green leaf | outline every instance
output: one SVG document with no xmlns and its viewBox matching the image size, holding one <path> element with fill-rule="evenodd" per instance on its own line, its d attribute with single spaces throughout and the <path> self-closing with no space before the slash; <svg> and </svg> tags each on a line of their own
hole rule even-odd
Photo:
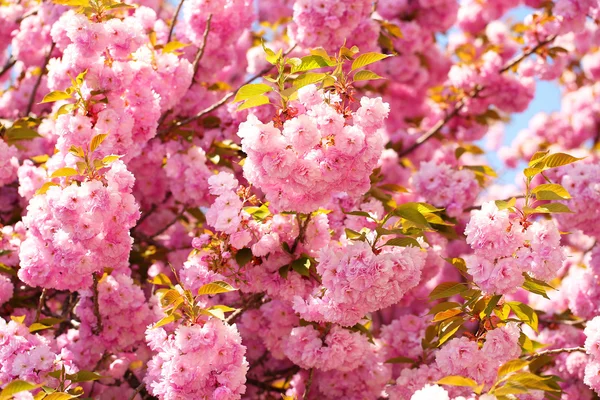
<svg viewBox="0 0 600 400">
<path fill-rule="evenodd" d="M 410 222 L 414 224 L 418 227 L 422 227 L 429 228 L 430 226 L 426 218 L 416 209 L 409 207 L 403 207 L 406 205 L 403 205 L 396 208 L 393 212 L 394 215 L 399 216 Z"/>
<path fill-rule="evenodd" d="M 345 233 L 347 238 L 352 240 L 361 239 L 362 239 L 364 235 L 351 229 L 347 228 L 345 228 Z"/>
<path fill-rule="evenodd" d="M 443 311 L 442 311 L 436 314 L 435 315 L 432 321 L 435 322 L 443 321 L 456 316 L 462 313 L 463 311 L 459 308 L 453 308 L 455 309 L 451 309 Z"/>
<path fill-rule="evenodd" d="M 538 317 L 536 313 L 532 308 L 527 305 L 520 302 L 514 301 L 506 302 L 506 303 L 518 318 L 522 321 L 528 325 L 537 332 L 538 330 Z"/>
<path fill-rule="evenodd" d="M 553 168 L 570 164 L 577 161 L 584 159 L 575 157 L 568 154 L 562 153 L 551 154 L 546 156 L 543 160 L 544 165 L 545 169 Z"/>
<path fill-rule="evenodd" d="M 13 395 L 21 392 L 28 391 L 35 389 L 42 385 L 37 385 L 24 381 L 20 380 L 16 380 L 9 383 L 5 387 L 0 393 L 0 400 L 7 400 L 11 399 Z"/>
<path fill-rule="evenodd" d="M 43 137 L 34 130 L 29 128 L 21 127 L 14 127 L 6 130 L 6 140 L 9 145 L 11 145 L 18 141 L 25 140 L 31 140 L 38 137 Z"/>
<path fill-rule="evenodd" d="M 572 213 L 574 212 L 569 209 L 569 207 L 564 204 L 560 203 L 550 203 L 539 206 L 538 206 L 534 209 L 533 210 L 534 213 Z"/>
<path fill-rule="evenodd" d="M 52 328 L 51 324 L 50 326 L 41 323 L 35 322 L 29 328 L 29 332 L 32 333 L 43 330 Z"/>
<path fill-rule="evenodd" d="M 454 336 L 454 335 L 460 328 L 464 322 L 463 318 L 457 317 L 454 319 L 450 319 L 446 321 L 442 322 L 442 324 L 446 324 L 440 333 L 439 339 L 437 345 L 440 346 L 446 342 Z"/>
<path fill-rule="evenodd" d="M 166 44 L 165 44 L 162 50 L 163 53 L 171 53 L 183 48 L 184 48 L 190 45 L 191 44 L 188 44 L 182 43 L 176 40 L 174 40 L 170 42 Z"/>
<path fill-rule="evenodd" d="M 468 278 L 470 276 L 469 275 L 467 271 L 466 263 L 463 258 L 459 258 L 455 257 L 456 258 L 444 258 L 447 262 L 454 266 L 461 274 L 462 275 Z"/>
<path fill-rule="evenodd" d="M 550 299 L 546 293 L 550 290 L 556 290 L 552 286 L 540 280 L 530 277 L 527 273 L 523 273 L 525 280 L 524 285 L 523 283 L 522 288 L 532 293 L 540 295 L 546 299 Z"/>
<path fill-rule="evenodd" d="M 272 87 L 265 84 L 259 83 L 257 84 L 248 84 L 241 87 L 236 94 L 234 102 L 238 102 L 250 99 L 269 92 L 273 91 Z"/>
<path fill-rule="evenodd" d="M 270 100 L 267 96 L 263 95 L 258 95 L 248 99 L 237 108 L 237 111 L 242 111 L 242 110 L 263 105 L 269 104 Z"/>
<path fill-rule="evenodd" d="M 160 285 L 172 287 L 172 283 L 169 277 L 163 273 L 159 273 L 159 274 L 152 278 L 148 279 L 148 282 L 155 285 Z"/>
<path fill-rule="evenodd" d="M 534 153 L 529 162 L 528 166 L 531 167 L 533 166 L 542 160 L 545 156 L 549 154 L 549 151 L 539 151 L 535 153 Z"/>
<path fill-rule="evenodd" d="M 405 363 L 412 364 L 415 362 L 414 360 L 407 357 L 393 357 L 395 358 L 391 358 L 385 361 L 385 363 L 396 364 L 401 364 Z"/>
<path fill-rule="evenodd" d="M 266 61 L 273 65 L 277 64 L 283 53 L 283 50 L 281 49 L 276 53 L 272 50 L 269 48 L 265 46 L 264 41 L 261 41 L 261 43 L 262 47 L 266 54 Z"/>
<path fill-rule="evenodd" d="M 432 307 L 431 308 L 428 314 L 436 314 L 443 311 L 455 308 L 459 308 L 462 304 L 455 302 L 443 302 L 438 304 L 437 304 Z"/>
<path fill-rule="evenodd" d="M 83 83 L 87 74 L 88 70 L 87 69 L 85 70 L 79 74 L 77 76 L 75 80 L 76 85 L 80 88 Z M 69 90 L 68 88 L 67 91 Z"/>
<path fill-rule="evenodd" d="M 328 74 L 323 73 L 319 73 L 307 72 L 294 79 L 293 84 L 297 89 L 302 87 L 322 81 Z"/>
<path fill-rule="evenodd" d="M 529 389 L 547 391 L 560 391 L 560 387 L 553 382 L 551 377 L 543 377 L 533 374 L 529 372 L 523 372 L 518 374 L 511 376 L 508 382 L 517 383 Z"/>
<path fill-rule="evenodd" d="M 405 187 L 395 184 L 384 184 L 379 186 L 380 189 L 391 192 L 398 193 L 408 193 L 409 191 Z"/>
<path fill-rule="evenodd" d="M 513 197 L 508 201 L 500 200 L 496 200 L 495 203 L 498 210 L 503 210 L 508 209 L 515 206 L 516 202 L 516 198 L 514 197 Z"/>
<path fill-rule="evenodd" d="M 504 364 L 499 368 L 498 373 L 499 377 L 501 377 L 522 369 L 529 364 L 529 361 L 519 359 L 515 359 L 507 362 Z"/>
<path fill-rule="evenodd" d="M 64 91 L 53 91 L 44 96 L 43 100 L 38 104 L 53 102 L 54 102 L 62 100 L 66 100 L 71 98 L 70 94 Z"/>
<path fill-rule="evenodd" d="M 542 184 L 535 187 L 532 191 L 538 200 L 564 200 L 572 198 L 567 190 L 562 186 L 558 184 Z"/>
<path fill-rule="evenodd" d="M 227 283 L 222 281 L 214 281 L 216 282 L 209 283 L 202 286 L 198 291 L 198 295 L 212 295 L 234 291 L 238 290 Z"/>
<path fill-rule="evenodd" d="M 330 66 L 330 63 L 324 58 L 318 55 L 312 55 L 306 56 L 300 59 L 296 59 L 292 63 L 291 73 L 294 73 L 304 71 L 308 71 L 321 68 Z"/>
<path fill-rule="evenodd" d="M 353 71 L 384 59 L 389 57 L 392 55 L 388 55 L 374 52 L 370 52 L 361 55 L 354 60 L 352 64 L 351 70 Z"/>
<path fill-rule="evenodd" d="M 441 385 L 461 386 L 466 387 L 475 387 L 479 384 L 472 379 L 462 376 L 454 375 L 452 376 L 447 376 L 437 381 L 436 384 Z"/>
<path fill-rule="evenodd" d="M 52 173 L 51 178 L 64 177 L 76 176 L 79 175 L 78 171 L 73 168 L 68 167 L 64 167 L 57 170 Z"/>
<path fill-rule="evenodd" d="M 306 277 L 310 276 L 310 272 L 309 272 L 311 265 L 311 260 L 306 257 L 302 257 L 300 258 L 295 260 L 290 264 L 292 269 L 301 275 Z"/>
<path fill-rule="evenodd" d="M 251 249 L 247 248 L 243 248 L 239 250 L 238 250 L 235 256 L 236 261 L 239 266 L 242 267 L 244 266 L 253 259 L 253 255 Z"/>
<path fill-rule="evenodd" d="M 395 238 L 391 239 L 384 244 L 384 246 L 395 246 L 406 247 L 410 246 L 415 247 L 421 247 L 419 243 L 416 239 L 409 237 L 402 237 L 400 238 Z"/>
<path fill-rule="evenodd" d="M 67 375 L 67 379 L 71 380 L 71 381 L 76 383 L 81 382 L 86 382 L 98 380 L 103 378 L 103 376 L 94 372 L 82 370 L 83 371 L 80 371 L 75 374 L 71 374 Z"/>
<path fill-rule="evenodd" d="M 92 152 L 95 151 L 106 138 L 109 135 L 107 134 L 99 134 L 95 136 L 94 136 L 92 140 L 90 145 L 90 149 Z"/>
<path fill-rule="evenodd" d="M 489 300 L 483 312 L 484 316 L 491 316 L 495 308 L 502 297 L 502 295 L 495 295 Z"/>
<path fill-rule="evenodd" d="M 104 157 L 103 156 L 102 163 L 105 165 L 109 165 L 121 158 L 123 156 L 115 155 L 108 155 Z"/>
<path fill-rule="evenodd" d="M 367 70 L 361 70 L 356 73 L 353 78 L 354 81 L 360 81 L 372 80 L 387 79 L 371 71 Z"/>
<path fill-rule="evenodd" d="M 434 300 L 438 299 L 447 298 L 466 291 L 468 289 L 466 283 L 452 282 L 445 282 L 440 284 L 435 288 L 432 291 L 429 296 L 430 300 Z"/>
</svg>

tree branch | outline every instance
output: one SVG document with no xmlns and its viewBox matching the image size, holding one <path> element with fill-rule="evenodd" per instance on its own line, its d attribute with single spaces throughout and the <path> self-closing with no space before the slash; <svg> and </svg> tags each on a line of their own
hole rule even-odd
<svg viewBox="0 0 600 400">
<path fill-rule="evenodd" d="M 51 57 L 53 51 L 55 47 L 55 43 L 53 41 L 45 59 L 39 75 L 35 84 L 32 90 L 27 108 L 25 113 L 25 117 L 29 115 L 32 109 L 35 99 L 36 94 L 39 87 L 48 63 Z"/>
<path fill-rule="evenodd" d="M 275 392 L 283 394 L 286 392 L 286 389 L 281 388 L 277 388 L 267 384 L 251 378 L 247 378 L 247 383 L 251 385 L 267 391 Z"/>
<path fill-rule="evenodd" d="M 171 40 L 172 36 L 173 35 L 175 26 L 177 22 L 178 15 L 180 11 L 185 0 L 181 0 L 178 5 L 174 14 L 172 23 L 171 24 L 168 36 L 167 42 L 168 44 Z"/>
<path fill-rule="evenodd" d="M 304 390 L 303 398 L 304 400 L 308 399 L 308 396 L 312 385 L 314 370 L 314 368 L 311 368 L 309 372 L 309 376 L 305 386 L 305 392 Z"/>
<path fill-rule="evenodd" d="M 451 120 L 456 117 L 465 105 L 467 99 L 476 97 L 484 88 L 484 87 L 477 86 L 472 92 L 460 100 L 449 114 L 443 119 L 439 121 L 423 135 L 417 139 L 417 141 L 406 149 L 398 153 L 400 158 L 409 154 L 440 132 L 445 125 Z M 512 60 L 506 66 L 499 70 L 500 74 L 505 73 L 544 46 L 553 41 L 557 35 L 553 35 L 545 40 L 540 42 L 531 49 Z"/>
<path fill-rule="evenodd" d="M 574 347 L 570 348 L 562 348 L 542 351 L 540 352 L 527 357 L 528 360 L 532 360 L 546 355 L 554 355 L 564 353 L 582 352 L 586 352 L 585 348 L 583 347 Z"/>
<path fill-rule="evenodd" d="M 16 59 L 10 57 L 0 71 L 0 77 L 1 77 L 13 67 L 16 63 Z"/>
<path fill-rule="evenodd" d="M 99 308 L 99 294 L 98 287 L 99 281 L 98 274 L 94 272 L 93 277 L 93 284 L 92 288 L 93 292 L 94 314 L 96 318 L 97 322 L 97 326 L 93 330 L 93 334 L 98 335 L 103 330 L 102 319 Z"/>
<path fill-rule="evenodd" d="M 201 46 L 198 51 L 194 60 L 193 65 L 193 81 L 195 81 L 197 72 L 199 67 L 199 64 L 204 54 L 207 42 L 207 40 L 210 30 L 213 15 L 212 13 L 207 17 L 206 27 L 204 32 Z"/>
</svg>

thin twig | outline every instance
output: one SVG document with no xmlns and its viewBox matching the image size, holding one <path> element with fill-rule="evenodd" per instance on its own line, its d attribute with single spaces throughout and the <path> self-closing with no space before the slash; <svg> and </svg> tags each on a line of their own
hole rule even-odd
<svg viewBox="0 0 600 400">
<path fill-rule="evenodd" d="M 173 18 L 169 32 L 167 42 L 168 44 L 171 40 L 172 36 L 173 35 L 175 26 L 177 22 L 178 15 L 181 9 L 184 2 L 184 0 L 181 0 L 178 5 Z"/>
<path fill-rule="evenodd" d="M 137 390 L 140 388 L 138 392 L 143 399 L 156 399 L 156 397 L 150 395 L 147 391 L 144 384 L 140 382 L 136 375 L 130 370 L 127 370 L 125 373 L 124 378 L 131 388 Z"/>
<path fill-rule="evenodd" d="M 467 98 L 474 98 L 483 89 L 480 87 L 476 87 L 472 93 L 462 98 L 454 107 L 450 113 L 446 115 L 446 117 L 439 121 L 424 134 L 417 139 L 415 143 L 410 146 L 399 153 L 399 157 L 403 157 L 409 154 L 416 149 L 440 132 L 445 125 L 456 116 L 457 116 L 462 109 L 465 105 Z"/>
<path fill-rule="evenodd" d="M 264 297 L 264 293 L 257 293 L 246 302 L 246 304 L 232 312 L 225 320 L 228 324 L 234 323 L 237 318 L 244 312 L 249 309 L 254 307 L 256 305 L 260 305 L 263 297 Z"/>
<path fill-rule="evenodd" d="M 308 399 L 308 396 L 312 385 L 314 370 L 312 367 L 309 372 L 309 376 L 305 386 L 305 390 L 303 395 L 303 399 Z"/>
<path fill-rule="evenodd" d="M 583 347 L 573 347 L 571 348 L 562 348 L 550 350 L 545 350 L 527 357 L 528 360 L 530 360 L 541 357 L 547 355 L 552 355 L 564 353 L 582 352 L 586 352 L 585 348 Z"/>
<path fill-rule="evenodd" d="M 144 387 L 145 386 L 144 383 L 141 383 L 135 390 L 133 394 L 129 397 L 129 400 L 134 400 L 135 398 L 140 392 Z"/>
<path fill-rule="evenodd" d="M 43 305 L 45 301 L 46 293 L 47 290 L 48 289 L 44 288 L 41 293 L 36 311 L 35 317 L 35 321 L 33 322 L 39 322 L 41 314 L 41 310 Z"/>
<path fill-rule="evenodd" d="M 35 8 L 37 9 L 33 9 L 24 14 L 19 18 L 15 21 L 18 25 L 19 24 L 25 19 L 29 17 L 37 14 L 39 10 L 39 8 Z"/>
<path fill-rule="evenodd" d="M 193 65 L 193 71 L 194 71 L 192 76 L 194 82 L 199 66 L 200 62 L 204 54 L 207 43 L 207 40 L 210 30 L 213 14 L 211 13 L 208 17 L 206 23 L 206 27 L 204 32 L 201 46 L 194 60 Z"/>
<path fill-rule="evenodd" d="M 297 213 L 298 226 L 299 228 L 299 233 L 290 249 L 290 253 L 293 254 L 297 248 L 298 245 L 304 241 L 304 237 L 306 232 L 306 230 L 310 222 L 312 214 L 309 214 L 303 224 L 300 217 Z"/>
<path fill-rule="evenodd" d="M 15 65 L 17 60 L 11 57 L 10 57 L 0 71 L 0 77 L 1 77 L 7 72 Z"/>
<path fill-rule="evenodd" d="M 535 46 L 531 49 L 517 57 L 511 61 L 504 67 L 499 71 L 501 74 L 508 71 L 541 48 L 550 43 L 556 39 L 557 35 L 553 35 L 542 41 Z"/>
<path fill-rule="evenodd" d="M 99 294 L 98 287 L 99 281 L 98 274 L 94 272 L 93 277 L 93 287 L 92 285 L 93 292 L 94 314 L 96 318 L 97 322 L 97 326 L 93 330 L 93 334 L 98 335 L 103 330 L 102 323 L 102 318 L 100 313 L 99 304 Z"/>
<path fill-rule="evenodd" d="M 246 80 L 245 82 L 233 91 L 229 93 L 212 105 L 206 108 L 195 115 L 187 118 L 181 121 L 175 123 L 169 127 L 163 130 L 159 131 L 159 135 L 166 134 L 173 130 L 181 127 L 199 119 L 211 112 L 221 107 L 239 91 L 241 87 L 253 81 L 270 72 L 276 65 L 269 65 L 259 72 Z M 290 53 L 295 49 L 296 45 L 295 45 L 284 53 L 284 57 Z"/>
<path fill-rule="evenodd" d="M 151 236 L 150 239 L 153 239 L 165 232 L 165 231 L 177 222 L 181 216 L 185 213 L 185 208 L 175 215 L 175 216 L 169 223 Z"/>
<path fill-rule="evenodd" d="M 30 95 L 29 102 L 24 116 L 28 116 L 32 109 L 35 99 L 36 94 L 39 87 L 48 63 L 51 57 L 53 51 L 55 47 L 55 43 L 53 41 L 47 54 L 42 67 L 39 75 Z"/>
</svg>

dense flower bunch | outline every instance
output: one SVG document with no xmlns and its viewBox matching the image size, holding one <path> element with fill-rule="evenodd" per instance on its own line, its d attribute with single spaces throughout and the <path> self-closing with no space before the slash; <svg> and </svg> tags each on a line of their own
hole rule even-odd
<svg viewBox="0 0 600 400">
<path fill-rule="evenodd" d="M 383 149 L 383 139 L 380 130 L 390 108 L 379 98 L 371 99 L 362 97 L 359 109 L 351 115 L 353 124 L 347 124 L 344 117 L 336 108 L 341 99 L 328 98 L 313 86 L 308 86 L 299 92 L 299 102 L 306 112 L 286 121 L 280 129 L 272 123 L 262 124 L 253 114 L 241 125 L 238 134 L 242 139 L 242 148 L 248 155 L 244 168 L 244 175 L 249 182 L 259 187 L 277 210 L 286 211 L 308 212 L 313 211 L 334 194 L 342 192 L 355 196 L 368 190 L 370 174 L 375 167 Z"/>
<path fill-rule="evenodd" d="M 241 343 L 241 337 L 234 327 L 212 318 L 202 325 L 180 326 L 174 333 L 169 334 L 163 329 L 150 330 L 147 334 L 149 346 L 158 352 L 149 363 L 148 373 L 145 380 L 151 393 L 165 399 L 198 398 L 210 398 L 217 399 L 238 398 L 245 390 L 245 375 L 248 369 L 248 363 L 244 356 L 246 349 Z"/>
<path fill-rule="evenodd" d="M 523 273 L 529 274 L 535 278 L 546 281 L 551 279 L 555 276 L 565 260 L 565 256 L 560 245 L 560 234 L 555 224 L 547 221 L 536 221 L 529 225 L 520 223 L 518 219 L 511 219 L 508 210 L 499 210 L 494 202 L 483 203 L 481 210 L 474 211 L 470 220 L 465 229 L 466 241 L 475 252 L 466 259 L 468 271 L 473 276 L 473 280 L 487 293 L 511 293 L 524 283 Z"/>
<path fill-rule="evenodd" d="M 282 398 L 286 400 L 470 400 L 539 399 L 594 400 L 600 393 L 600 165 L 600 7 L 597 0 L 342 0 L 80 0 L 24 1 L 0 1 L 0 399 L 263 400 Z M 561 92 L 558 107 L 537 108 L 552 84 Z"/>
<path fill-rule="evenodd" d="M 101 272 L 106 268 L 117 270 L 127 270 L 129 253 L 132 243 L 129 229 L 134 226 L 140 212 L 131 193 L 134 177 L 119 160 L 111 165 L 105 176 L 106 185 L 101 180 L 85 181 L 80 184 L 72 183 L 63 188 L 59 185 L 50 187 L 45 194 L 34 197 L 28 207 L 28 212 L 24 221 L 28 234 L 20 247 L 21 268 L 18 276 L 29 285 L 73 291 L 89 288 L 92 283 L 92 275 Z"/>
</svg>

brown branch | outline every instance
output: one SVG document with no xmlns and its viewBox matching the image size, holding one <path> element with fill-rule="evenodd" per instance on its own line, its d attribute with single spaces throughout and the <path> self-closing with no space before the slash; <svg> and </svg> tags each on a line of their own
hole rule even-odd
<svg viewBox="0 0 600 400">
<path fill-rule="evenodd" d="M 312 367 L 309 372 L 309 376 L 305 386 L 305 390 L 303 395 L 303 399 L 308 399 L 308 396 L 312 385 L 314 370 Z"/>
<path fill-rule="evenodd" d="M 457 103 L 449 114 L 437 123 L 424 134 L 417 139 L 417 141 L 406 149 L 398 153 L 400 158 L 406 156 L 439 133 L 448 122 L 458 115 L 465 105 L 466 100 L 470 98 L 475 98 L 484 88 L 477 85 L 471 93 L 464 97 Z M 557 37 L 554 35 L 545 40 L 540 42 L 534 47 L 526 52 L 517 57 L 506 65 L 506 66 L 499 70 L 500 75 L 501 74 L 508 71 L 541 48 L 551 42 Z"/>
<path fill-rule="evenodd" d="M 125 381 L 129 384 L 130 387 L 137 391 L 140 395 L 144 400 L 157 399 L 148 393 L 143 383 L 138 380 L 137 376 L 130 370 L 126 370 L 124 377 Z"/>
<path fill-rule="evenodd" d="M 96 318 L 97 322 L 97 326 L 93 330 L 93 334 L 98 335 L 103 329 L 102 322 L 102 318 L 100 313 L 99 304 L 99 294 L 98 287 L 99 281 L 98 274 L 94 272 L 93 277 L 93 284 L 92 288 L 93 292 L 94 314 Z"/>
<path fill-rule="evenodd" d="M 51 57 L 53 51 L 55 47 L 55 43 L 53 41 L 47 54 L 41 69 L 40 73 L 36 82 L 32 90 L 27 108 L 24 116 L 28 116 L 32 109 L 35 99 L 35 97 L 39 87 L 48 63 Z"/>
<path fill-rule="evenodd" d="M 264 296 L 264 293 L 257 293 L 250 298 L 246 303 L 246 304 L 232 312 L 225 320 L 228 324 L 234 323 L 237 318 L 245 311 L 254 307 L 261 304 L 261 302 Z"/>
<path fill-rule="evenodd" d="M 200 62 L 204 54 L 207 43 L 207 40 L 210 30 L 213 15 L 212 13 L 207 17 L 206 27 L 204 32 L 201 46 L 198 51 L 194 60 L 193 65 L 193 71 L 192 80 L 195 81 Z"/>
<path fill-rule="evenodd" d="M 310 222 L 312 214 L 309 214 L 303 224 L 301 221 L 301 219 L 299 214 L 297 214 L 297 218 L 299 230 L 299 233 L 290 249 L 290 253 L 293 254 L 297 248 L 298 245 L 304 241 L 304 237 L 306 232 L 306 230 Z"/>
<path fill-rule="evenodd" d="M 540 352 L 527 357 L 528 360 L 533 360 L 533 359 L 548 355 L 554 355 L 564 353 L 582 352 L 586 352 L 585 348 L 583 347 L 573 347 L 571 348 L 562 348 L 542 351 Z"/>
<path fill-rule="evenodd" d="M 171 41 L 172 35 L 173 35 L 175 26 L 177 22 L 178 15 L 181 9 L 184 2 L 184 0 L 181 0 L 178 5 L 175 12 L 172 23 L 171 24 L 167 40 L 167 44 Z"/>
<path fill-rule="evenodd" d="M 195 115 L 173 124 L 169 127 L 163 130 L 159 131 L 159 135 L 167 134 L 173 130 L 181 127 L 197 120 L 221 107 L 239 91 L 241 87 L 253 81 L 270 72 L 276 65 L 269 65 L 259 72 L 246 80 L 245 82 L 233 91 L 229 93 L 212 105 L 206 108 Z M 284 53 L 284 57 L 290 53 L 295 49 L 296 45 L 295 45 Z"/>
<path fill-rule="evenodd" d="M 535 46 L 531 49 L 517 57 L 511 61 L 504 67 L 498 72 L 502 73 L 506 72 L 520 63 L 525 59 L 538 50 L 556 39 L 557 35 L 552 35 L 544 40 L 540 42 Z"/>
<path fill-rule="evenodd" d="M 45 301 L 47 289 L 45 288 L 44 288 L 41 293 L 36 311 L 35 318 L 34 322 L 38 323 L 40 319 L 42 306 L 43 306 Z"/>
<path fill-rule="evenodd" d="M 7 72 L 15 65 L 17 60 L 11 57 L 10 57 L 0 71 L 0 77 L 1 77 Z"/>
</svg>

